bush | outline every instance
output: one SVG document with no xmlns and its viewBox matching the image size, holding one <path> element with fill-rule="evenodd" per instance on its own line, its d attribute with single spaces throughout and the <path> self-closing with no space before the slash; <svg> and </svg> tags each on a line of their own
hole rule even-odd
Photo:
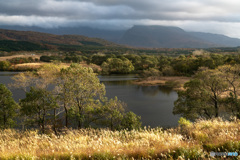
<svg viewBox="0 0 240 160">
<path fill-rule="evenodd" d="M 45 62 L 51 62 L 53 59 L 49 56 L 41 56 L 40 59 L 40 61 Z"/>
<path fill-rule="evenodd" d="M 134 129 L 136 130 L 141 128 L 141 118 L 142 117 L 138 116 L 132 112 L 127 112 L 129 113 L 125 113 L 127 114 L 125 115 L 121 124 L 122 129 L 126 129 L 127 128 L 128 130 L 132 130 Z"/>
<path fill-rule="evenodd" d="M 11 65 L 9 61 L 0 61 L 0 69 L 1 71 L 5 71 L 8 70 Z"/>
<path fill-rule="evenodd" d="M 142 74 L 140 75 L 144 78 L 149 78 L 149 77 L 153 79 L 155 79 L 160 76 L 162 76 L 162 71 L 161 73 L 158 69 L 152 68 L 151 68 L 147 70 L 144 70 Z"/>
<path fill-rule="evenodd" d="M 172 76 L 176 75 L 176 73 L 172 66 L 165 66 L 162 70 L 162 74 L 165 76 Z"/>
</svg>

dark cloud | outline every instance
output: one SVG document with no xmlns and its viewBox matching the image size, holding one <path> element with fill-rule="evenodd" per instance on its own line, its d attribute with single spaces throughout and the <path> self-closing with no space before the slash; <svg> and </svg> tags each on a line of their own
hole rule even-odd
<svg viewBox="0 0 240 160">
<path fill-rule="evenodd" d="M 0 1 L 0 24 L 9 24 L 32 25 L 47 27 L 52 27 L 72 25 L 88 25 L 105 27 L 104 26 L 112 26 L 127 27 L 136 24 L 145 24 L 174 25 L 183 26 L 186 28 L 196 27 L 197 31 L 203 29 L 195 25 L 199 23 L 211 27 L 209 30 L 214 30 L 214 26 L 208 25 L 213 23 L 222 25 L 222 33 L 227 28 L 226 26 L 240 26 L 240 11 L 238 7 L 240 6 L 240 1 L 236 0 L 156 0 L 40 0 L 9 0 L 3 1 Z"/>
</svg>

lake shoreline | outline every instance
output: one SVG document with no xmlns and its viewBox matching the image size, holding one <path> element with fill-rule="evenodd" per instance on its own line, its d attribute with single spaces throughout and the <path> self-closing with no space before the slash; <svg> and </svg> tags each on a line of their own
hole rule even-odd
<svg viewBox="0 0 240 160">
<path fill-rule="evenodd" d="M 184 90 L 183 85 L 191 79 L 191 77 L 177 76 L 160 76 L 162 77 L 151 78 L 151 77 L 144 79 L 141 78 L 137 80 L 133 81 L 133 84 L 143 86 L 155 86 L 157 85 L 169 87 L 174 88 L 172 89 L 176 91 L 180 90 Z"/>
</svg>

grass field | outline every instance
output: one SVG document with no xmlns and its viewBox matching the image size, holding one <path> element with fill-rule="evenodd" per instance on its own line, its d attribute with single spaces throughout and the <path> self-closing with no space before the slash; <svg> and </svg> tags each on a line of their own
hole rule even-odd
<svg viewBox="0 0 240 160">
<path fill-rule="evenodd" d="M 200 120 L 194 123 L 192 123 L 184 119 L 180 119 L 180 123 L 179 127 L 166 130 L 159 128 L 152 129 L 147 128 L 137 131 L 136 130 L 130 131 L 126 130 L 118 131 L 112 131 L 105 129 L 93 129 L 71 130 L 66 130 L 57 136 L 50 132 L 47 134 L 41 135 L 35 130 L 23 131 L 25 132 L 14 130 L 2 130 L 0 133 L 0 159 L 211 159 L 210 154 L 211 151 L 218 152 L 236 152 L 240 153 L 240 121 L 236 120 L 229 122 L 221 119 L 207 120 Z M 236 159 L 240 159 L 240 157 L 235 157 Z M 234 157 L 227 157 L 231 159 Z"/>
</svg>

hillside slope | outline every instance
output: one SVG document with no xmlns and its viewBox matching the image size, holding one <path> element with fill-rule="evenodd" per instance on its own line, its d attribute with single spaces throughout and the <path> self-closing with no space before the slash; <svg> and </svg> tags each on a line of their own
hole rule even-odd
<svg viewBox="0 0 240 160">
<path fill-rule="evenodd" d="M 236 47 L 240 46 L 240 39 L 236 38 L 232 38 L 224 35 L 208 33 L 198 32 L 187 32 L 190 34 L 195 37 L 202 39 L 202 40 L 217 44 L 224 46 L 231 47 Z"/>
<path fill-rule="evenodd" d="M 95 46 L 99 47 L 106 46 L 117 46 L 117 45 L 111 42 L 97 38 L 89 38 L 84 36 L 76 35 L 56 35 L 52 34 L 44 33 L 29 31 L 20 31 L 8 30 L 0 29 L 0 48 L 3 48 L 7 46 L 5 45 L 13 44 L 20 45 L 19 48 L 25 48 L 21 45 L 27 44 L 26 45 L 38 46 L 38 47 L 39 48 L 44 49 L 48 48 L 49 49 L 57 49 L 62 46 L 77 46 L 81 47 L 88 46 Z M 29 42 L 27 43 L 21 43 L 23 42 Z M 39 47 L 39 46 L 43 46 L 41 47 Z"/>
<path fill-rule="evenodd" d="M 222 46 L 215 43 L 206 41 L 200 38 L 193 36 L 187 32 L 182 29 L 177 27 L 155 26 L 134 26 L 125 33 L 121 39 L 120 42 L 122 44 L 139 47 L 149 47 L 149 48 L 153 47 L 157 48 L 161 47 L 168 48 L 204 48 L 214 47 L 218 47 Z"/>
</svg>

